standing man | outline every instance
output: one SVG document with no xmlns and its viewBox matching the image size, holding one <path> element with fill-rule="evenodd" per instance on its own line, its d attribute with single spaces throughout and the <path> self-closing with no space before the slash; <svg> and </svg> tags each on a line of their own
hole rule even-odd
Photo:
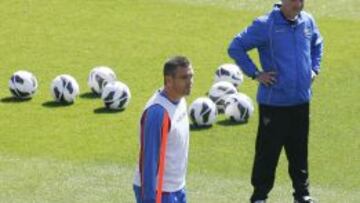
<svg viewBox="0 0 360 203">
<path fill-rule="evenodd" d="M 187 113 L 187 105 L 184 97 L 190 94 L 193 81 L 193 70 L 189 60 L 185 57 L 181 56 L 176 56 L 167 60 L 163 68 L 164 82 L 164 88 L 157 91 L 147 103 L 141 118 L 140 125 L 140 149 L 138 167 L 137 165 L 134 183 L 134 190 L 137 203 L 186 203 L 185 182 L 185 177 L 187 168 L 189 141 L 189 123 Z"/>
<path fill-rule="evenodd" d="M 284 147 L 288 162 L 288 170 L 294 190 L 294 203 L 310 203 L 314 202 L 310 196 L 309 191 L 308 168 L 308 144 L 309 122 L 309 104 L 311 96 L 311 87 L 312 81 L 319 73 L 323 47 L 323 40 L 312 16 L 302 10 L 304 6 L 305 0 L 282 0 L 270 13 L 257 19 L 233 40 L 228 50 L 229 54 L 241 68 L 245 74 L 259 82 L 257 98 L 259 105 L 259 123 L 256 141 L 256 149 L 251 181 L 254 189 L 250 202 L 264 203 L 274 183 L 276 168 L 281 150 Z M 262 70 L 259 70 L 246 53 L 256 47 L 259 53 Z"/>
</svg>

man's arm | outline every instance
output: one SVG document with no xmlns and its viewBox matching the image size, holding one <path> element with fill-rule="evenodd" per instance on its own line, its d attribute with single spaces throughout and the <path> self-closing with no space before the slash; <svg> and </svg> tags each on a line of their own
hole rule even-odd
<svg viewBox="0 0 360 203">
<path fill-rule="evenodd" d="M 171 122 L 168 118 L 167 113 L 164 108 L 159 105 L 154 105 L 149 107 L 144 114 L 144 121 L 141 127 L 142 128 L 141 147 L 142 148 L 140 162 L 141 184 L 142 197 L 141 198 L 143 203 L 155 203 L 156 198 L 157 182 L 157 178 L 159 166 L 160 158 L 160 149 L 163 135 L 162 134 L 163 125 L 167 122 Z"/>
<path fill-rule="evenodd" d="M 259 19 L 254 20 L 253 24 L 248 27 L 242 32 L 235 37 L 231 43 L 228 49 L 228 53 L 230 57 L 234 59 L 236 63 L 242 70 L 247 76 L 254 78 L 258 69 L 247 53 L 251 49 L 265 45 L 267 42 L 267 26 L 263 19 Z"/>
<path fill-rule="evenodd" d="M 312 18 L 313 26 L 313 34 L 311 40 L 311 51 L 312 69 L 313 71 L 316 75 L 319 74 L 320 70 L 320 66 L 323 54 L 323 39 L 317 26 L 314 20 Z"/>
</svg>

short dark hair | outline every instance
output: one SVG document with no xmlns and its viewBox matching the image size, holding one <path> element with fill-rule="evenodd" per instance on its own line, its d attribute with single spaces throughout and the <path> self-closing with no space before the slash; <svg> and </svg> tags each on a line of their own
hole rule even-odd
<svg viewBox="0 0 360 203">
<path fill-rule="evenodd" d="M 179 67 L 183 67 L 186 68 L 190 66 L 190 62 L 188 58 L 184 56 L 175 56 L 170 58 L 165 62 L 164 66 L 163 71 L 164 78 L 166 76 L 175 76 L 176 71 Z"/>
</svg>

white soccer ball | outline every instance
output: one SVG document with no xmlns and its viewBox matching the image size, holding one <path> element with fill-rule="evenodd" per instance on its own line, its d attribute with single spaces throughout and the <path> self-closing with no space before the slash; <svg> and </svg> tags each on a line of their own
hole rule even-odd
<svg viewBox="0 0 360 203">
<path fill-rule="evenodd" d="M 230 83 L 225 81 L 221 81 L 216 83 L 210 88 L 210 90 L 208 94 L 209 98 L 216 104 L 217 109 L 219 113 L 223 113 L 225 108 L 224 103 L 225 105 L 225 100 L 229 95 L 237 93 L 237 89 Z"/>
<path fill-rule="evenodd" d="M 9 89 L 12 95 L 17 98 L 23 99 L 27 99 L 32 97 L 36 92 L 38 85 L 38 83 L 36 77 L 31 73 L 27 71 L 18 71 L 14 73 L 9 81 L 8 86 L 9 84 Z"/>
<path fill-rule="evenodd" d="M 79 94 L 79 86 L 77 82 L 72 76 L 65 74 L 57 76 L 52 82 L 51 87 L 51 93 L 56 102 L 61 102 L 70 103 L 74 102 L 76 98 Z"/>
<path fill-rule="evenodd" d="M 248 120 L 252 115 L 254 111 L 254 106 L 252 101 L 251 98 L 246 95 L 242 93 L 238 93 L 230 96 L 225 100 L 225 116 L 229 119 L 235 122 L 239 122 L 243 123 L 248 121 Z"/>
<path fill-rule="evenodd" d="M 103 89 L 107 83 L 111 82 L 116 81 L 117 78 L 116 75 L 112 69 L 108 67 L 104 66 L 100 66 L 93 68 L 90 72 L 88 79 L 88 85 L 92 91 L 93 92 L 96 94 L 101 95 Z"/>
<path fill-rule="evenodd" d="M 131 93 L 127 85 L 119 81 L 115 81 L 117 82 L 111 82 L 106 85 L 105 86 L 102 93 L 101 97 L 104 103 L 106 108 L 111 109 L 117 110 L 124 109 L 127 107 L 131 98 Z"/>
<path fill-rule="evenodd" d="M 198 126 L 211 126 L 216 120 L 216 118 L 217 112 L 215 103 L 210 99 L 206 97 L 200 97 L 195 100 L 190 106 L 190 117 L 193 123 L 194 124 Z"/>
<path fill-rule="evenodd" d="M 215 73 L 214 82 L 225 81 L 232 83 L 235 87 L 240 86 L 243 82 L 243 74 L 241 70 L 237 65 L 233 64 L 222 64 L 222 65 L 218 67 Z"/>
</svg>

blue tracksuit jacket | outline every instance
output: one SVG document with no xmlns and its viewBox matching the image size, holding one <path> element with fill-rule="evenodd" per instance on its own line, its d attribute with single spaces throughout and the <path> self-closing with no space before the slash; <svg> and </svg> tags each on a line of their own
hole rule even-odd
<svg viewBox="0 0 360 203">
<path fill-rule="evenodd" d="M 266 105 L 277 106 L 291 106 L 309 102 L 311 95 L 311 74 L 313 70 L 317 74 L 320 70 L 320 66 L 323 50 L 323 40 L 312 16 L 304 11 L 300 13 L 296 21 L 292 22 L 288 21 L 283 15 L 280 10 L 280 5 L 278 5 L 268 14 L 258 18 L 248 27 L 234 38 L 229 47 L 228 52 L 245 74 L 250 77 L 254 77 L 257 68 L 246 52 L 256 47 L 259 54 L 261 66 L 263 71 L 273 71 L 277 72 L 277 81 L 274 85 L 267 87 L 263 84 L 259 84 L 257 99 L 258 103 Z"/>
</svg>

